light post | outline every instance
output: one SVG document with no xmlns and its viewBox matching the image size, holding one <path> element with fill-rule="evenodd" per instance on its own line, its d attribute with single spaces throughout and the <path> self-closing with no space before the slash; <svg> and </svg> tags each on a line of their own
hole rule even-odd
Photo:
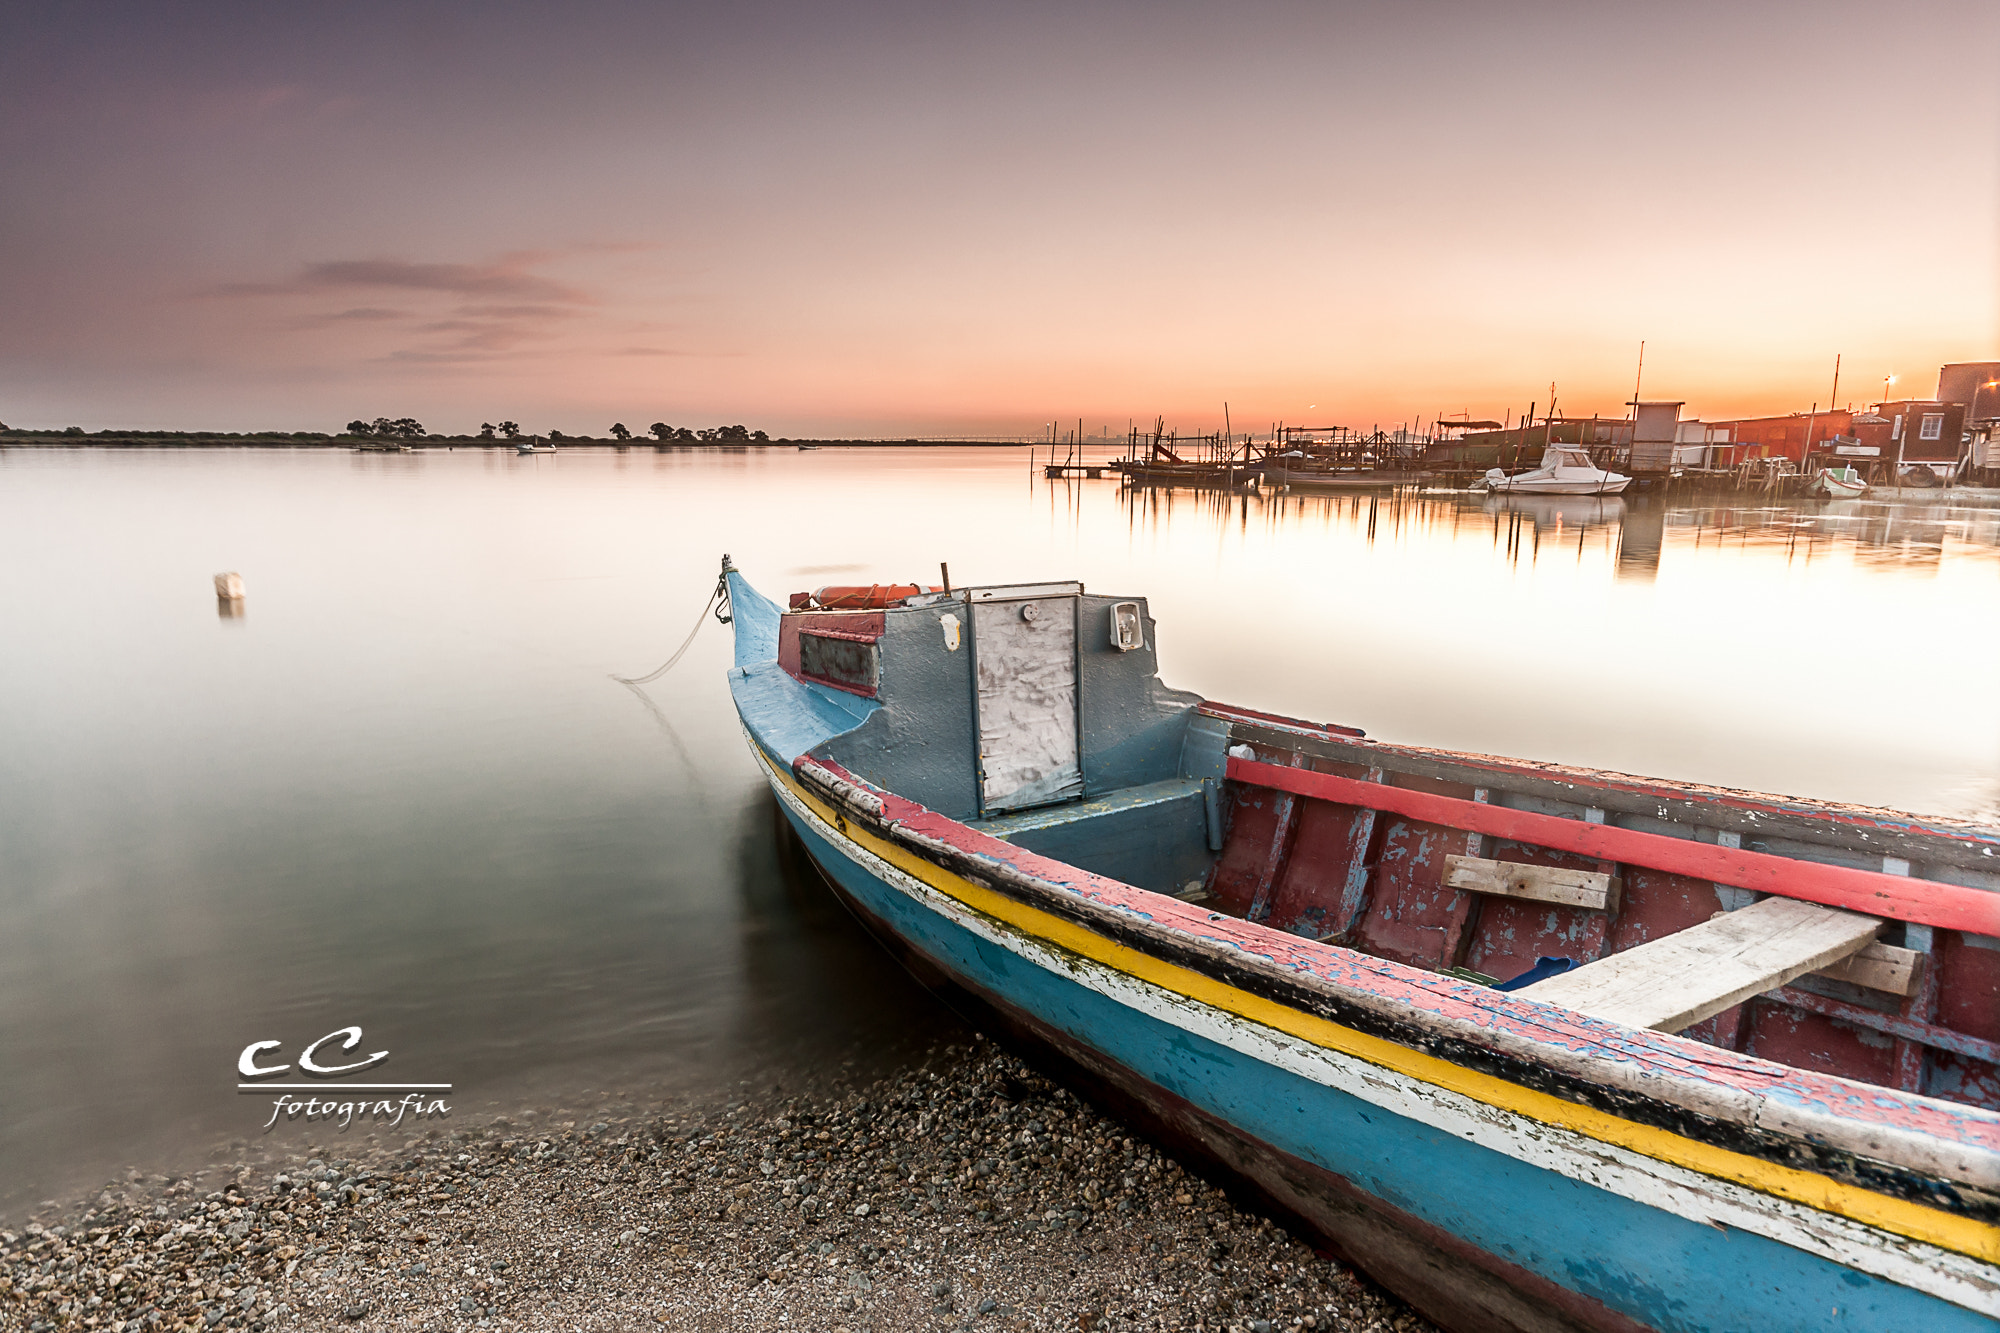
<svg viewBox="0 0 2000 1333">
<path fill-rule="evenodd" d="M 1968 410 L 1965 428 L 1967 435 L 1977 428 L 1977 409 L 1980 395 L 1983 391 L 2000 385 L 2000 379 L 1994 379 L 1976 385 L 1974 394 Z M 1982 469 L 1992 468 L 1993 464 L 1990 456 L 1991 442 L 1989 430 L 1988 439 L 1987 457 L 1982 458 L 1981 463 Z"/>
<path fill-rule="evenodd" d="M 1895 459 L 1889 477 L 1891 485 L 1900 485 L 1901 467 L 1904 452 L 1903 433 L 1899 428 L 1895 436 Z M 1889 388 L 1898 380 L 1894 373 L 1884 376 L 1884 392 L 1879 407 L 1887 408 Z"/>
</svg>

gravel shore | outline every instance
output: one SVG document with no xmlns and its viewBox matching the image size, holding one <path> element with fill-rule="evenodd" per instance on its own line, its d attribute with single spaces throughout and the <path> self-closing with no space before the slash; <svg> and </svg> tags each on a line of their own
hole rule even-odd
<svg viewBox="0 0 2000 1333">
<path fill-rule="evenodd" d="M 898 1330 L 1427 1330 L 1431 1326 L 1371 1283 L 1237 1204 L 1148 1143 L 985 1039 L 930 1049 L 897 1073 L 860 1088 L 837 1078 L 792 1094 L 644 1104 L 613 1100 L 403 1138 L 322 1136 L 303 1145 L 231 1145 L 212 1168 L 182 1180 L 139 1176 L 108 1184 L 87 1209 L 0 1232 L 0 1327 L 11 1329 L 338 1329 L 787 1330 L 870 1333 Z"/>
</svg>

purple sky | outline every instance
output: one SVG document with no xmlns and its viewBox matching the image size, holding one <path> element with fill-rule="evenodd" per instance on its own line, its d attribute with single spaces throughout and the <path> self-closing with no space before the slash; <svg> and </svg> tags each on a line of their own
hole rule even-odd
<svg viewBox="0 0 2000 1333">
<path fill-rule="evenodd" d="M 1091 430 L 1162 412 L 1182 427 L 1289 419 L 1367 424 L 1546 408 L 1552 380 L 1564 411 L 1623 413 L 1639 339 L 1648 340 L 1646 389 L 1708 416 L 1825 404 L 1835 352 L 1845 353 L 1841 400 L 1932 390 L 1938 363 L 2000 354 L 2000 8 L 1988 2 L 1914 5 L 748 5 L 10 5 L 0 12 L 0 419 L 17 426 L 335 429 L 352 416 L 413 415 L 444 431 L 509 417 L 534 430 L 743 422 L 779 433 L 1025 432 L 1082 415 Z"/>
</svg>

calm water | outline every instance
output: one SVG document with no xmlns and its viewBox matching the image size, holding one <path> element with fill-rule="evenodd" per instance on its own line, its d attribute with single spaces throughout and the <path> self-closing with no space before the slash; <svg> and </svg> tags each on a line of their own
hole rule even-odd
<svg viewBox="0 0 2000 1333">
<path fill-rule="evenodd" d="M 1236 702 L 1361 726 L 1380 737 L 1991 819 L 2000 782 L 1991 664 L 2000 658 L 2000 510 L 1966 504 L 1646 507 L 1637 502 L 1141 495 L 1030 479 L 1025 451 L 614 454 L 0 451 L 0 1219 L 125 1166 L 182 1167 L 221 1137 L 255 1138 L 270 1106 L 234 1093 L 236 1053 L 252 1040 L 284 1040 L 287 1059 L 316 1036 L 359 1023 L 387 1081 L 450 1081 L 461 1116 L 608 1089 L 782 1081 L 811 1063 L 874 1058 L 953 1022 L 879 958 L 792 855 L 735 726 L 722 676 L 728 636 L 711 623 L 674 673 L 639 695 L 608 678 L 651 670 L 685 635 L 725 550 L 772 595 L 835 581 L 934 580 L 941 559 L 960 583 L 1080 576 L 1095 589 L 1151 595 L 1169 682 Z M 219 618 L 209 576 L 233 568 L 247 581 L 245 615 Z"/>
</svg>

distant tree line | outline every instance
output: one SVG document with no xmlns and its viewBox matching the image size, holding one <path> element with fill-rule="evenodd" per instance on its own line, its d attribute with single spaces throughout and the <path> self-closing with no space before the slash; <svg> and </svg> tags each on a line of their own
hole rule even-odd
<svg viewBox="0 0 2000 1333">
<path fill-rule="evenodd" d="M 358 419 L 348 422 L 346 429 L 347 434 L 363 438 L 390 439 L 419 439 L 425 437 L 426 432 L 422 424 L 409 417 L 394 419 L 379 417 L 370 422 Z"/>
<path fill-rule="evenodd" d="M 693 430 L 686 427 L 674 428 L 663 422 L 655 422 L 647 429 L 662 443 L 709 443 L 732 444 L 767 443 L 770 437 L 762 430 L 752 432 L 740 424 Z"/>
<path fill-rule="evenodd" d="M 770 436 L 763 430 L 752 431 L 742 424 L 716 426 L 699 430 L 656 422 L 647 429 L 659 442 L 679 444 L 769 444 Z M 421 425 L 407 418 L 393 422 L 380 417 L 371 423 L 351 422 L 347 433 L 382 438 L 414 438 L 424 434 Z M 481 422 L 478 439 L 519 439 L 524 430 L 517 422 L 506 420 L 498 423 Z M 622 443 L 635 438 L 631 429 L 622 422 L 614 422 L 608 429 L 607 436 Z M 551 441 L 592 438 L 588 436 L 571 437 L 556 428 L 545 433 Z"/>
<path fill-rule="evenodd" d="M 655 422 L 647 430 L 661 443 L 686 444 L 769 444 L 770 438 L 764 430 L 751 431 L 742 424 L 717 426 L 698 430 L 685 427 L 673 427 L 663 422 Z M 499 423 L 481 423 L 479 435 L 482 439 L 517 439 L 523 431 L 517 422 L 504 421 Z M 624 422 L 614 422 L 608 429 L 607 436 L 622 443 L 635 439 L 632 431 Z M 590 436 L 572 437 L 559 430 L 547 431 L 547 439 L 558 441 L 575 438 L 589 440 Z"/>
<path fill-rule="evenodd" d="M 402 441 L 464 439 L 471 437 L 434 434 L 415 418 L 379 418 L 351 420 L 337 437 L 316 431 L 253 431 L 241 432 L 107 429 L 89 432 L 79 425 L 57 428 L 25 429 L 0 423 L 0 435 L 147 440 L 275 440 L 328 441 L 342 437 Z M 752 431 L 741 424 L 695 429 L 654 422 L 647 430 L 659 443 L 686 445 L 745 445 L 770 443 L 771 437 L 763 430 Z M 507 419 L 497 423 L 481 422 L 477 438 L 484 440 L 517 440 L 524 434 L 521 424 Z M 613 422 L 606 436 L 621 443 L 638 438 L 623 422 Z M 590 436 L 571 437 L 557 429 L 545 432 L 549 440 L 591 440 Z"/>
<path fill-rule="evenodd" d="M 342 437 L 402 441 L 465 439 L 472 437 L 432 434 L 417 419 L 378 417 L 371 420 L 355 419 L 336 435 L 315 431 L 197 431 L 110 429 L 89 431 L 78 425 L 32 429 L 0 423 L 0 436 L 45 438 L 51 436 L 112 440 L 197 441 L 335 441 Z M 768 445 L 772 438 L 763 430 L 752 431 L 740 424 L 695 429 L 654 422 L 647 432 L 663 445 Z M 524 433 L 520 423 L 509 420 L 497 423 L 481 422 L 477 438 L 484 440 L 518 440 Z M 614 422 L 607 431 L 608 437 L 622 443 L 638 438 L 623 422 Z M 589 436 L 571 437 L 556 429 L 546 432 L 549 440 L 591 440 Z"/>
<path fill-rule="evenodd" d="M 244 432 L 111 429 L 88 431 L 79 426 L 41 429 L 18 428 L 0 424 L 0 435 L 42 437 L 54 436 L 114 440 L 187 440 L 194 441 L 245 440 L 285 440 L 322 441 L 334 438 L 323 432 L 249 431 Z"/>
</svg>

